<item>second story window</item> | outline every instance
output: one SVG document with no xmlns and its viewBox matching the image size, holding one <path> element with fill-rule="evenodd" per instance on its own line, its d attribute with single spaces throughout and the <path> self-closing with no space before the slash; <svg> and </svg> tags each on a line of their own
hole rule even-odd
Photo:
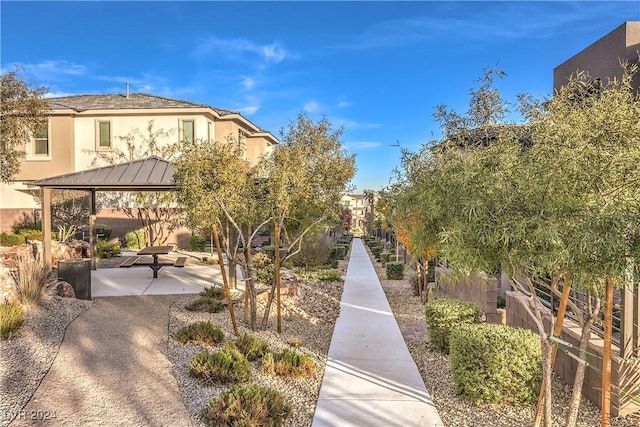
<svg viewBox="0 0 640 427">
<path fill-rule="evenodd" d="M 34 155 L 42 155 L 49 156 L 49 130 L 48 125 L 37 126 L 34 137 Z"/>
<path fill-rule="evenodd" d="M 110 122 L 106 121 L 101 121 L 98 123 L 99 129 L 99 139 L 98 143 L 99 147 L 104 148 L 111 147 L 111 129 Z"/>
<path fill-rule="evenodd" d="M 182 138 L 184 142 L 193 143 L 195 140 L 195 124 L 194 120 L 183 120 L 182 123 Z"/>
</svg>

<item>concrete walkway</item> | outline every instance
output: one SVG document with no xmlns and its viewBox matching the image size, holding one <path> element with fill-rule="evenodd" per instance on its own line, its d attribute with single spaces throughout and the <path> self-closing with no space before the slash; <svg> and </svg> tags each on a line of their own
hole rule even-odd
<svg viewBox="0 0 640 427">
<path fill-rule="evenodd" d="M 363 243 L 360 239 L 354 239 L 341 301 L 341 311 L 335 327 L 329 351 L 327 363 L 312 426 L 317 427 L 344 427 L 348 426 L 367 427 L 415 426 L 434 427 L 444 427 L 417 368 L 409 352 Z"/>
</svg>

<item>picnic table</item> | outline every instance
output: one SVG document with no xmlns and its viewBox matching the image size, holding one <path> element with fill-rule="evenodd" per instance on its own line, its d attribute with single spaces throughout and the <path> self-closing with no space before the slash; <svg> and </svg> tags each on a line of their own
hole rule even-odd
<svg viewBox="0 0 640 427">
<path fill-rule="evenodd" d="M 163 266 L 184 267 L 187 257 L 179 257 L 169 262 L 160 262 L 159 255 L 168 255 L 172 250 L 174 246 L 148 246 L 137 252 L 137 256 L 132 256 L 119 265 L 126 268 L 136 266 L 149 266 L 153 271 L 153 277 L 158 278 L 158 272 Z M 142 260 L 142 256 L 147 256 L 152 255 L 152 261 L 150 262 Z"/>
</svg>

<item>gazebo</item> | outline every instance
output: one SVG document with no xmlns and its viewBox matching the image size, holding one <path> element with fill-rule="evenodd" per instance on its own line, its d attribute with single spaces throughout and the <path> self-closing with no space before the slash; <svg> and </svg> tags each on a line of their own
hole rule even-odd
<svg viewBox="0 0 640 427">
<path fill-rule="evenodd" d="M 51 190 L 58 189 L 85 191 L 90 194 L 90 214 L 89 221 L 91 257 L 91 269 L 96 270 L 96 244 L 97 240 L 96 225 L 96 192 L 101 191 L 107 192 L 112 191 L 132 192 L 151 191 L 173 191 L 177 189 L 174 183 L 174 164 L 157 156 L 151 156 L 143 159 L 56 176 L 33 182 L 31 185 L 40 187 L 42 210 L 43 251 L 45 262 L 50 263 L 52 251 L 51 236 L 52 227 L 51 220 Z"/>
</svg>

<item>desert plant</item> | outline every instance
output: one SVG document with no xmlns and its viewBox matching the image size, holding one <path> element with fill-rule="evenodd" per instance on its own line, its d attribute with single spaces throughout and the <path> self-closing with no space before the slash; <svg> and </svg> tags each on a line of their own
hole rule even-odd
<svg viewBox="0 0 640 427">
<path fill-rule="evenodd" d="M 224 332 L 210 321 L 200 321 L 188 325 L 178 330 L 174 336 L 175 340 L 182 343 L 192 343 L 210 345 L 220 343 L 224 338 Z"/>
<path fill-rule="evenodd" d="M 105 240 L 99 239 L 96 244 L 96 253 L 99 258 L 111 258 L 116 257 L 121 255 L 120 243 L 118 242 L 109 243 L 109 242 Z"/>
<path fill-rule="evenodd" d="M 250 379 L 251 375 L 249 360 L 231 343 L 227 343 L 223 349 L 212 354 L 205 350 L 197 354 L 191 361 L 189 371 L 193 377 L 199 378 L 208 384 L 225 384 L 225 383 L 246 381 Z"/>
<path fill-rule="evenodd" d="M 314 278 L 321 281 L 341 281 L 343 280 L 342 276 L 340 272 L 335 270 L 325 270 L 319 272 L 314 275 Z"/>
<path fill-rule="evenodd" d="M 267 352 L 269 351 L 267 343 L 248 333 L 244 333 L 244 334 L 237 338 L 234 343 L 240 352 L 250 361 L 256 360 L 264 357 Z"/>
<path fill-rule="evenodd" d="M 292 256 L 291 260 L 294 266 L 302 268 L 307 271 L 309 271 L 318 266 L 327 262 L 331 254 L 331 249 L 329 245 L 322 235 L 317 234 L 307 239 L 305 244 L 301 246 L 300 251 L 296 255 Z"/>
<path fill-rule="evenodd" d="M 68 242 L 73 239 L 78 231 L 78 228 L 74 225 L 64 225 L 66 226 L 59 225 L 57 229 L 56 237 L 58 241 L 63 242 Z"/>
<path fill-rule="evenodd" d="M 47 284 L 54 278 L 54 273 L 49 265 L 44 262 L 40 254 L 20 253 L 16 259 L 16 266 L 11 272 L 12 286 L 18 302 L 22 305 L 30 308 L 39 305 L 46 297 L 45 289 Z"/>
<path fill-rule="evenodd" d="M 218 398 L 212 399 L 202 413 L 205 423 L 210 426 L 262 426 L 277 427 L 282 425 L 284 419 L 291 415 L 291 407 L 285 402 L 282 394 L 276 390 L 250 385 L 238 385 L 220 394 Z"/>
<path fill-rule="evenodd" d="M 386 271 L 387 279 L 392 280 L 402 280 L 404 276 L 404 263 L 399 261 L 390 262 L 386 263 Z"/>
<path fill-rule="evenodd" d="M 195 235 L 194 235 L 190 237 L 189 244 L 189 250 L 199 252 L 204 252 L 206 241 L 207 240 L 203 237 Z"/>
<path fill-rule="evenodd" d="M 256 270 L 255 278 L 257 283 L 260 283 L 265 285 L 270 286 L 274 283 L 275 277 L 275 270 L 273 262 L 271 257 L 265 253 L 259 253 L 254 255 L 252 259 L 252 263 Z"/>
<path fill-rule="evenodd" d="M 25 240 L 24 236 L 12 233 L 8 233 L 2 232 L 4 233 L 0 233 L 0 246 L 9 247 L 24 244 Z"/>
<path fill-rule="evenodd" d="M 429 328 L 431 345 L 436 349 L 448 354 L 449 352 L 449 336 L 452 329 L 457 325 L 464 324 L 480 323 L 482 311 L 478 305 L 470 302 L 452 299 L 440 299 L 429 302 L 425 306 L 426 322 Z"/>
<path fill-rule="evenodd" d="M 275 246 L 273 245 L 265 245 L 263 246 L 262 247 L 263 250 L 272 260 L 275 256 Z"/>
<path fill-rule="evenodd" d="M 146 238 L 145 234 L 143 230 L 136 230 L 127 232 L 124 236 L 126 247 L 133 250 L 137 250 L 147 246 Z"/>
<path fill-rule="evenodd" d="M 505 403 L 519 404 L 534 403 L 537 399 L 542 380 L 541 353 L 538 336 L 528 330 L 503 325 L 485 324 L 463 324 L 453 328 L 450 335 L 450 359 L 452 375 L 456 388 L 456 392 L 474 401 L 484 401 L 494 403 Z"/>
<path fill-rule="evenodd" d="M 0 304 L 0 339 L 4 340 L 10 338 L 22 325 L 24 321 L 24 309 L 17 303 L 12 302 L 8 303 L 4 303 Z"/>
<path fill-rule="evenodd" d="M 265 356 L 263 360 L 262 369 L 263 372 L 268 374 L 274 371 L 276 375 L 287 377 L 298 376 L 308 377 L 314 374 L 316 368 L 315 364 L 309 356 L 300 354 L 294 351 L 287 349 L 280 353 L 275 354 L 270 357 Z"/>
<path fill-rule="evenodd" d="M 225 296 L 224 289 L 220 286 L 207 286 L 203 288 L 203 290 L 198 294 L 201 296 L 217 299 L 223 299 Z"/>
<path fill-rule="evenodd" d="M 192 311 L 213 313 L 217 313 L 224 310 L 224 306 L 223 302 L 219 299 L 209 297 L 205 296 L 199 296 L 198 298 L 186 304 L 185 307 L 188 311 Z"/>
</svg>

